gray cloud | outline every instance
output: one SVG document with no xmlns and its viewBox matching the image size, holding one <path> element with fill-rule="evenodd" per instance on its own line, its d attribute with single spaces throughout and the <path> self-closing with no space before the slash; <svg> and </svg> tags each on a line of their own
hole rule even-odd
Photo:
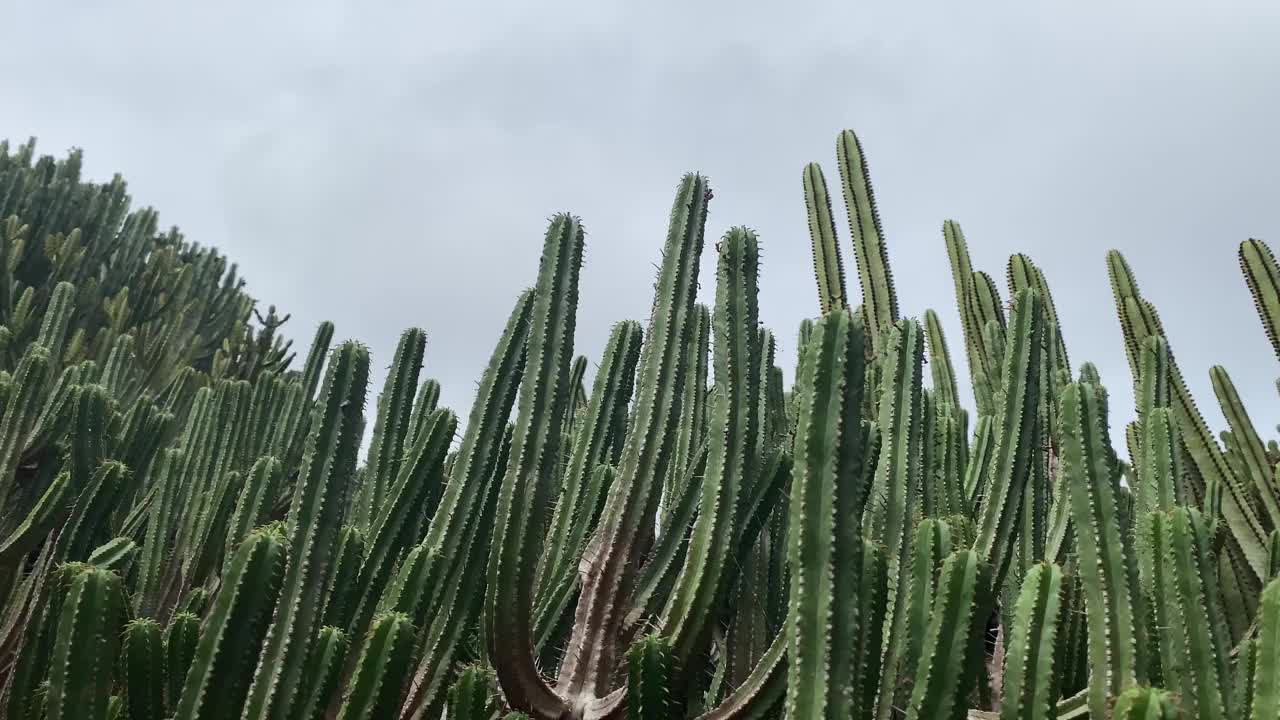
<svg viewBox="0 0 1280 720">
<path fill-rule="evenodd" d="M 1115 395 L 1127 399 L 1128 377 L 1102 259 L 1107 248 L 1122 248 L 1163 318 L 1191 388 L 1219 428 L 1206 368 L 1225 363 L 1262 428 L 1276 422 L 1275 363 L 1235 264 L 1235 245 L 1246 236 L 1275 237 L 1280 147 L 1277 133 L 1280 8 L 1263 2 L 1190 3 L 918 3 L 868 10 L 845 3 L 676 3 L 253 3 L 237 0 L 192 10 L 158 2 L 28 2 L 10 12 L 0 56 L 0 137 L 39 136 L 45 153 L 81 145 L 90 174 L 124 173 L 138 202 L 155 206 L 196 241 L 219 246 L 240 264 L 257 296 L 294 314 L 290 329 L 303 345 L 320 319 L 334 319 L 340 336 L 365 340 L 384 369 L 400 330 L 414 324 L 429 331 L 426 373 L 443 381 L 445 402 L 465 414 L 479 372 L 515 295 L 532 280 L 546 216 L 565 209 L 583 216 L 589 233 L 579 329 L 579 349 L 594 358 L 615 320 L 646 317 L 673 188 L 684 170 L 707 172 L 716 191 L 709 232 L 715 237 L 735 223 L 755 227 L 764 242 L 762 317 L 779 334 L 784 365 L 794 362 L 794 327 L 816 309 L 799 177 L 804 162 L 819 159 L 834 176 L 834 136 L 844 126 L 857 129 L 869 154 L 903 307 L 912 314 L 938 308 L 962 371 L 961 340 L 940 226 L 945 217 L 962 221 L 978 266 L 1001 277 L 1008 253 L 1027 251 L 1047 270 L 1075 362 L 1095 361 Z M 1128 400 L 1114 402 L 1117 425 L 1131 416 Z M 702 295 L 713 290 L 708 261 Z"/>
</svg>

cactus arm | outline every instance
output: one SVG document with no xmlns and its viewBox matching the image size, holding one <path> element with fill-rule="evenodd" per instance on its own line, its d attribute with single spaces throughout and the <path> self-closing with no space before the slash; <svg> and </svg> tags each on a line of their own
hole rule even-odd
<svg viewBox="0 0 1280 720">
<path fill-rule="evenodd" d="M 408 616 L 402 613 L 387 613 L 374 618 L 363 643 L 354 674 L 347 686 L 337 720 L 375 720 L 391 717 L 399 699 L 401 679 L 407 674 L 414 646 L 414 627 Z"/>
<path fill-rule="evenodd" d="M 165 685 L 166 707 L 169 713 L 166 717 L 171 717 L 180 699 L 187 675 L 195 656 L 200 638 L 200 620 L 196 615 L 186 612 L 179 612 L 174 614 L 165 630 L 164 644 L 165 648 Z"/>
<path fill-rule="evenodd" d="M 1000 394 L 999 411 L 993 433 L 996 439 L 993 454 L 987 466 L 989 477 L 986 481 L 974 547 L 984 562 L 990 565 L 996 588 L 1001 586 L 1009 564 L 1024 489 L 1039 450 L 1040 438 L 1036 428 L 1042 365 L 1040 359 L 1044 325 L 1041 300 L 1034 291 L 1024 290 L 1017 296 L 1003 364 L 1004 387 Z"/>
<path fill-rule="evenodd" d="M 874 346 L 879 347 L 882 337 L 898 320 L 898 304 L 879 217 L 865 157 L 859 141 L 852 130 L 844 130 L 837 139 L 837 156 L 859 274 L 868 333 Z"/>
<path fill-rule="evenodd" d="M 161 627 L 154 620 L 142 618 L 130 622 L 125 628 L 123 644 L 124 677 L 129 720 L 162 720 L 165 716 L 164 696 L 165 686 L 164 662 L 165 658 Z"/>
<path fill-rule="evenodd" d="M 982 568 L 979 555 L 974 550 L 958 550 L 944 562 L 907 713 L 907 720 L 961 718 L 965 713 L 964 700 L 976 680 L 980 656 L 975 657 L 975 647 L 979 648 L 985 624 L 974 608 L 987 606 L 980 597 L 990 581 L 990 575 Z"/>
<path fill-rule="evenodd" d="M 683 179 L 673 206 L 671 221 L 656 290 L 656 298 L 638 370 L 636 404 L 618 470 L 595 540 L 584 554 L 585 572 L 573 630 L 559 674 L 558 686 L 569 696 L 602 695 L 617 663 L 616 643 L 624 612 L 614 604 L 631 586 L 641 548 L 640 544 L 657 504 L 656 484 L 665 478 L 680 415 L 679 389 L 684 376 L 686 347 L 697 285 L 698 258 L 701 252 L 710 190 L 704 177 L 690 174 Z"/>
<path fill-rule="evenodd" d="M 1193 508 L 1177 508 L 1169 513 L 1162 560 L 1169 565 L 1169 588 L 1172 592 L 1169 631 L 1175 639 L 1184 667 L 1182 690 L 1186 704 L 1194 708 L 1196 717 L 1206 720 L 1235 717 L 1227 658 L 1226 630 L 1221 605 L 1214 587 L 1215 572 L 1209 552 L 1208 526 L 1203 516 Z"/>
<path fill-rule="evenodd" d="M 1232 553 L 1244 559 L 1251 577 L 1244 578 L 1254 589 L 1259 588 L 1265 562 L 1265 535 L 1260 521 L 1253 510 L 1247 491 L 1233 473 L 1192 398 L 1172 352 L 1166 344 L 1172 408 L 1179 427 L 1180 435 L 1203 484 L 1193 488 L 1193 494 L 1200 497 L 1205 491 L 1205 486 L 1215 484 L 1223 489 L 1222 513 L 1230 530 L 1229 541 L 1236 546 Z M 1134 274 L 1121 254 L 1115 250 L 1108 252 L 1107 261 L 1113 291 L 1137 392 L 1141 387 L 1141 344 L 1152 335 L 1165 335 L 1154 306 L 1141 297 Z"/>
<path fill-rule="evenodd" d="M 194 654 L 175 713 L 175 720 L 190 720 L 231 717 L 243 704 L 251 678 L 243 666 L 245 658 L 253 657 L 261 645 L 278 595 L 285 562 L 284 537 L 276 526 L 267 526 L 250 534 L 236 550 L 226 567 L 222 586 L 214 599 Z"/>
<path fill-rule="evenodd" d="M 1117 504 L 1118 487 L 1108 462 L 1105 419 L 1101 415 L 1095 387 L 1088 383 L 1075 383 L 1067 386 L 1062 397 L 1063 457 L 1062 471 L 1067 474 L 1080 560 L 1079 568 L 1083 579 L 1088 611 L 1090 667 L 1089 700 L 1090 713 L 1102 717 L 1110 701 L 1138 681 L 1138 666 L 1134 610 L 1130 596 Z"/>
<path fill-rule="evenodd" d="M 911 319 L 898 324 L 890 334 L 880 405 L 881 446 L 871 496 L 880 506 L 863 516 L 864 531 L 885 544 L 888 590 L 883 628 L 880 635 L 883 645 L 876 717 L 885 720 L 893 707 L 896 679 L 905 639 L 902 629 L 906 620 L 909 585 L 902 576 L 911 560 L 912 523 L 921 479 L 921 421 L 923 349 L 919 324 Z"/>
<path fill-rule="evenodd" d="M 449 717 L 454 720 L 489 720 L 494 712 L 493 693 L 494 673 L 484 666 L 472 665 L 463 670 L 449 692 Z"/>
<path fill-rule="evenodd" d="M 1252 294 L 1258 314 L 1275 352 L 1280 356 L 1280 272 L 1273 254 L 1268 246 L 1264 242 L 1254 239 L 1249 239 L 1241 243 L 1238 253 L 1240 266 Z"/>
<path fill-rule="evenodd" d="M 946 403 L 955 408 L 960 408 L 959 397 L 955 375 L 942 326 L 936 313 L 930 309 L 925 311 L 925 326 L 928 343 L 928 355 L 933 381 L 933 388 L 940 402 Z"/>
<path fill-rule="evenodd" d="M 365 527 L 372 525 L 378 516 L 390 487 L 399 477 L 400 465 L 407 449 L 405 443 L 409 433 L 413 400 L 423 362 L 426 342 L 425 332 L 418 328 L 410 328 L 401 334 L 383 390 L 378 399 L 377 413 L 366 466 L 365 483 L 359 495 L 364 505 L 355 509 L 354 522 Z"/>
<path fill-rule="evenodd" d="M 12 571 L 28 553 L 37 548 L 53 529 L 64 521 L 69 513 L 72 496 L 70 472 L 64 471 L 58 474 L 20 524 L 6 537 L 0 540 L 0 573 Z"/>
<path fill-rule="evenodd" d="M 318 720 L 328 704 L 338 685 L 349 643 L 347 634 L 338 628 L 330 626 L 322 627 L 308 657 L 306 674 L 307 683 L 303 701 L 295 705 L 293 720 Z"/>
<path fill-rule="evenodd" d="M 402 548 L 410 545 L 418 539 L 408 536 L 409 524 L 416 516 L 432 477 L 440 471 L 457 426 L 457 417 L 449 409 L 439 409 L 432 414 L 423 431 L 417 437 L 414 447 L 407 453 L 398 466 L 398 476 L 384 492 L 377 508 L 371 515 L 368 551 L 360 567 L 356 586 L 359 593 L 353 616 L 344 619 L 354 636 L 362 637 Z"/>
<path fill-rule="evenodd" d="M 539 673 L 534 661 L 532 611 L 536 565 L 542 550 L 545 521 L 557 461 L 571 362 L 584 234 L 578 219 L 562 214 L 553 219 L 546 236 L 534 304 L 528 347 L 527 375 L 521 389 L 519 412 L 511 448 L 511 460 L 500 488 L 489 561 L 483 616 L 489 656 L 508 702 L 512 707 L 553 715 L 562 712 L 563 704 Z"/>
<path fill-rule="evenodd" d="M 0 508 L 4 508 L 4 513 L 0 515 L 1 521 L 11 506 L 9 500 L 16 482 L 15 472 L 28 430 L 26 425 L 36 413 L 45 379 L 48 374 L 51 361 L 47 350 L 39 345 L 32 345 L 23 356 L 14 372 L 11 387 L 15 389 L 8 393 L 0 420 Z M 77 476 L 76 481 L 84 482 Z"/>
<path fill-rule="evenodd" d="M 1280 716 L 1280 579 L 1272 579 L 1263 592 L 1261 602 L 1253 672 L 1253 686 L 1248 719 L 1253 720 L 1267 720 Z"/>
<path fill-rule="evenodd" d="M 1242 476 L 1252 481 L 1253 496 L 1260 498 L 1271 528 L 1280 526 L 1280 502 L 1274 482 L 1274 471 L 1261 440 L 1226 370 L 1220 366 L 1214 366 L 1210 372 L 1213 387 L 1224 415 L 1239 446 L 1247 473 Z"/>
<path fill-rule="evenodd" d="M 123 590 L 120 578 L 109 571 L 85 567 L 72 580 L 61 609 L 56 641 L 49 667 L 49 687 L 46 711 L 48 720 L 103 720 L 107 714 L 117 647 L 123 622 L 122 605 Z"/>
<path fill-rule="evenodd" d="M 675 664 L 673 651 L 670 642 L 659 636 L 651 635 L 640 639 L 633 643 L 627 654 L 628 675 L 626 708 L 628 718 L 634 720 L 665 720 L 672 717 L 674 711 L 671 693 Z"/>
<path fill-rule="evenodd" d="M 831 202 L 826 183 L 820 166 L 816 163 L 810 163 L 804 168 L 803 177 L 804 195 L 820 309 L 823 314 L 848 306 L 844 268 L 832 217 Z"/>
<path fill-rule="evenodd" d="M 857 422 L 862 406 L 865 350 L 862 325 L 847 311 L 833 311 L 817 322 L 802 359 L 802 393 L 797 399 L 797 420 L 787 549 L 792 576 L 788 616 L 785 628 L 789 655 L 786 712 L 790 718 L 849 717 L 852 711 L 852 683 L 858 659 L 848 638 L 857 636 L 859 618 L 857 604 L 861 562 L 861 506 L 866 497 L 862 467 L 862 432 Z"/>
<path fill-rule="evenodd" d="M 1062 606 L 1062 571 L 1057 565 L 1042 563 L 1031 567 L 1024 579 L 1014 612 L 1014 623 L 1010 631 L 1006 647 L 1004 681 L 1000 720 L 1049 720 L 1058 693 L 1053 664 L 1058 621 Z"/>
<path fill-rule="evenodd" d="M 323 376 L 322 373 L 326 357 L 330 355 L 330 348 L 335 328 L 332 322 L 324 321 L 318 325 L 301 375 L 303 398 L 308 401 L 315 397 L 316 391 Z"/>
<path fill-rule="evenodd" d="M 720 244 L 716 307 L 713 319 L 716 392 L 711 413 L 709 434 L 712 439 L 700 500 L 700 506 L 682 568 L 664 613 L 664 631 L 671 639 L 677 661 L 683 663 L 695 652 L 725 582 L 727 561 L 736 546 L 740 508 L 759 470 L 755 442 L 760 427 L 759 350 L 756 346 L 758 315 L 758 242 L 753 232 L 737 227 L 729 231 Z"/>
<path fill-rule="evenodd" d="M 697 720 L 762 720 L 775 716 L 774 712 L 782 703 L 787 692 L 788 680 L 786 653 L 788 643 L 785 633 L 776 637 L 744 681 L 713 708 L 698 716 Z"/>
<path fill-rule="evenodd" d="M 602 463 L 608 462 L 606 454 L 619 416 L 625 414 L 633 388 L 635 365 L 639 358 L 642 329 L 638 322 L 624 321 L 613 326 L 594 382 L 586 416 L 575 435 L 572 454 L 564 474 L 560 496 L 553 513 L 545 541 L 546 551 L 539 560 L 537 603 L 542 621 L 536 624 L 544 631 L 548 615 L 558 615 L 563 611 L 566 591 L 576 582 L 576 562 L 596 518 L 596 510 L 607 487 L 602 478 L 594 477 Z"/>
<path fill-rule="evenodd" d="M 342 516 L 345 485 L 353 473 L 360 438 L 359 429 L 370 361 L 367 349 L 349 341 L 335 350 L 314 417 L 287 522 L 289 558 L 273 620 L 262 648 L 241 720 L 266 720 L 272 717 L 287 717 L 296 698 L 309 645 L 317 632 L 323 592 L 327 584 Z"/>
</svg>

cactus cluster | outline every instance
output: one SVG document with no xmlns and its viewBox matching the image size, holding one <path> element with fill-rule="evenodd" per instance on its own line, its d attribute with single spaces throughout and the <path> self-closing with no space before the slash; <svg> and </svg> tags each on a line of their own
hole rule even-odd
<svg viewBox="0 0 1280 720">
<path fill-rule="evenodd" d="M 1087 362 L 1073 372 L 1046 275 L 1026 254 L 1009 258 L 1006 291 L 971 263 L 961 226 L 947 220 L 939 249 L 949 255 L 976 408 L 964 409 L 938 312 L 902 315 L 861 143 L 845 130 L 835 146 L 862 304 L 853 305 L 825 176 L 816 162 L 802 172 L 819 302 L 800 326 L 795 373 L 776 367 L 777 338 L 758 321 L 761 237 L 734 226 L 715 245 L 714 303 L 697 302 L 711 188 L 703 175 L 685 175 L 675 195 L 649 322 L 618 322 L 588 384 L 590 360 L 573 352 L 586 233 L 575 215 L 551 217 L 533 286 L 516 297 L 464 421 L 439 403 L 423 329 L 405 330 L 368 418 L 369 351 L 323 324 L 298 370 L 274 309 L 263 318 L 222 256 L 156 230 L 154 212 L 129 212 L 123 182 L 83 184 L 77 153 L 62 162 L 0 147 L 0 718 L 19 720 L 375 720 L 821 719 L 1280 718 L 1280 445 L 1263 441 L 1224 368 L 1209 371 L 1229 429 L 1214 436 L 1191 396 L 1157 312 L 1119 252 L 1107 257 L 1137 413 L 1117 448 L 1108 433 L 1111 396 Z M 1280 269 L 1265 243 L 1242 243 L 1239 263 L 1279 357 Z"/>
</svg>

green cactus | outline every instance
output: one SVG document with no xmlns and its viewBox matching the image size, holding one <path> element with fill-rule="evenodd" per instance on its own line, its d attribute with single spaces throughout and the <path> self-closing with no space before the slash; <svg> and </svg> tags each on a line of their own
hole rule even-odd
<svg viewBox="0 0 1280 720">
<path fill-rule="evenodd" d="M 943 565 L 907 712 L 908 720 L 919 718 L 962 718 L 965 714 L 964 702 L 976 680 L 982 657 L 982 633 L 985 627 L 984 618 L 975 611 L 989 604 L 981 597 L 991 585 L 992 578 L 976 551 L 960 549 L 948 557 Z"/>
<path fill-rule="evenodd" d="M 1257 311 L 1270 341 L 1279 358 L 1280 356 L 1280 335 L 1277 331 L 1280 318 L 1280 270 L 1270 249 L 1264 242 L 1254 239 L 1249 239 L 1241 243 L 1238 254 L 1240 266 L 1254 299 Z"/>
<path fill-rule="evenodd" d="M 494 699 L 493 695 L 494 673 L 483 665 L 472 665 L 461 672 L 456 683 L 451 687 L 449 695 L 449 717 L 461 720 L 487 720 L 494 714 Z"/>
<path fill-rule="evenodd" d="M 674 654 L 670 642 L 659 636 L 650 635 L 636 641 L 627 653 L 628 674 L 627 693 L 627 717 L 639 720 L 661 720 L 672 717 L 674 710 L 671 695 L 675 670 Z"/>
<path fill-rule="evenodd" d="M 267 526 L 250 534 L 242 543 L 226 567 L 221 588 L 215 597 L 187 673 L 180 700 L 176 703 L 175 720 L 194 720 L 198 718 L 233 718 L 238 714 L 249 688 L 251 677 L 243 666 L 246 658 L 252 658 L 262 645 L 278 594 L 285 561 L 285 539 L 279 527 Z"/>
<path fill-rule="evenodd" d="M 823 314 L 848 306 L 844 269 L 832 216 L 831 201 L 821 167 L 816 163 L 810 163 L 805 167 L 803 175 L 804 198 L 806 206 L 820 309 Z"/>
<path fill-rule="evenodd" d="M 139 618 L 126 625 L 123 640 L 123 658 L 126 700 L 130 720 L 160 720 L 165 717 L 165 649 L 160 625 L 153 620 L 146 618 Z"/>
<path fill-rule="evenodd" d="M 852 130 L 844 130 L 837 139 L 837 157 L 862 291 L 864 313 L 868 332 L 872 343 L 876 348 L 880 347 L 881 339 L 899 319 L 898 304 L 879 217 L 865 157 L 857 137 Z"/>
<path fill-rule="evenodd" d="M 293 717 L 297 720 L 317 720 L 328 706 L 339 682 L 349 644 L 347 634 L 340 629 L 332 626 L 326 626 L 321 628 L 308 656 L 305 689 L 301 696 L 303 700 L 295 705 Z"/>
<path fill-rule="evenodd" d="M 849 717 L 855 709 L 851 684 L 865 659 L 847 639 L 859 635 L 859 588 L 862 583 L 860 547 L 862 504 L 866 502 L 863 438 L 859 422 L 862 406 L 865 349 L 862 323 L 846 310 L 834 310 L 816 323 L 801 362 L 802 389 L 797 401 L 796 460 L 791 489 L 788 555 L 792 578 L 786 633 L 788 653 L 786 713 L 789 718 Z"/>
<path fill-rule="evenodd" d="M 370 720 L 392 716 L 400 695 L 400 679 L 406 676 L 412 660 L 415 628 L 405 613 L 386 613 L 374 618 L 364 639 L 354 672 L 347 686 L 338 716 L 339 720 Z"/>
<path fill-rule="evenodd" d="M 1023 582 L 1014 611 L 1014 620 L 1007 639 L 1000 720 L 1048 720 L 1052 715 L 1059 685 L 1054 668 L 1054 654 L 1062 608 L 1063 576 L 1060 568 L 1050 562 L 1031 566 Z"/>
<path fill-rule="evenodd" d="M 270 717 L 287 716 L 296 698 L 307 651 L 319 627 L 319 614 L 334 552 L 343 508 L 338 499 L 345 495 L 344 485 L 353 473 L 356 451 L 360 437 L 358 431 L 370 360 L 366 348 L 348 341 L 336 350 L 330 363 L 320 405 L 317 409 L 287 522 L 288 561 L 276 610 L 259 658 L 241 720 L 266 720 Z"/>
<path fill-rule="evenodd" d="M 45 714 L 51 720 L 69 720 L 76 718 L 99 720 L 107 717 L 118 645 L 123 624 L 123 590 L 120 577 L 111 572 L 86 566 L 75 574 L 62 605 L 57 633 L 49 668 L 49 686 Z"/>
<path fill-rule="evenodd" d="M 1141 687 L 1134 687 L 1121 694 L 1117 701 L 1110 717 L 1116 720 L 1178 720 L 1184 716 L 1174 694 L 1157 688 Z"/>
</svg>

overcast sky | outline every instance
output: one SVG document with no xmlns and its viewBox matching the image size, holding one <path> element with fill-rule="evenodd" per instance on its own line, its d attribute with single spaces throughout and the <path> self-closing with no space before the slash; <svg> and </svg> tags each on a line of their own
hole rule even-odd
<svg viewBox="0 0 1280 720">
<path fill-rule="evenodd" d="M 517 293 L 532 282 L 547 216 L 562 209 L 581 215 L 589 233 L 578 329 L 579 350 L 595 359 L 614 320 L 646 318 L 673 192 L 683 171 L 703 171 L 714 187 L 708 239 L 739 223 L 756 228 L 762 240 L 762 318 L 780 337 L 782 363 L 791 375 L 797 322 L 817 312 L 800 178 L 805 162 L 819 160 L 834 180 L 834 139 L 843 127 L 858 131 L 869 159 L 902 307 L 906 313 L 940 312 L 960 371 L 967 374 L 941 224 L 948 217 L 962 222 L 976 265 L 1003 281 L 1007 255 L 1024 250 L 1046 269 L 1075 366 L 1091 359 L 1112 391 L 1116 425 L 1132 417 L 1128 373 L 1104 265 L 1106 249 L 1121 248 L 1162 317 L 1188 382 L 1216 428 L 1222 428 L 1206 372 L 1215 362 L 1227 366 L 1263 433 L 1277 423 L 1276 364 L 1235 261 L 1237 244 L 1250 235 L 1280 243 L 1280 4 L 1270 1 L 892 3 L 804 2 L 773 3 L 663 0 L 434 3 L 333 1 L 184 3 L 11 1 L 0 48 L 0 138 L 38 137 L 46 154 L 83 146 L 88 174 L 101 180 L 123 172 L 136 202 L 154 206 L 192 240 L 220 247 L 239 263 L 254 296 L 294 314 L 288 329 L 304 349 L 320 319 L 334 320 L 339 338 L 359 338 L 373 349 L 379 387 L 400 330 L 417 325 L 429 332 L 425 374 L 443 381 L 443 400 L 465 417 L 480 371 Z M 709 251 L 702 292 L 708 301 L 714 286 Z"/>
</svg>

